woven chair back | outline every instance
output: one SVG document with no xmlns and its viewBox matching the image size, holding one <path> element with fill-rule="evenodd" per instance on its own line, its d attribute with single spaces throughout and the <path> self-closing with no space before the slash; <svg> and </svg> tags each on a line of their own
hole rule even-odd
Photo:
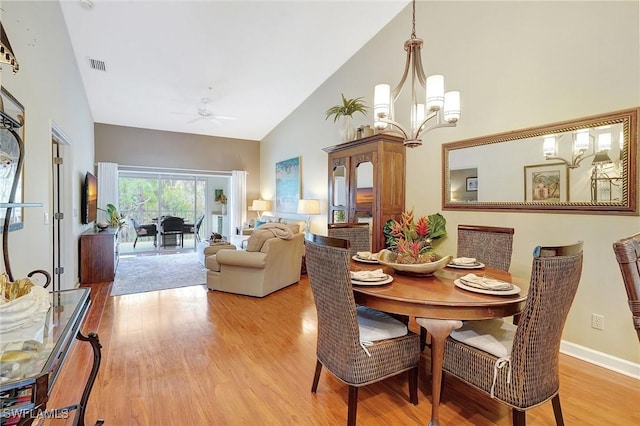
<svg viewBox="0 0 640 426">
<path fill-rule="evenodd" d="M 358 352 L 362 352 L 359 339 L 359 330 L 354 299 L 349 270 L 350 258 L 347 241 L 307 233 L 307 239 L 305 246 L 306 267 L 317 311 L 317 356 L 324 366 L 337 376 L 345 379 L 351 375 L 350 371 L 353 367 L 353 360 Z"/>
<path fill-rule="evenodd" d="M 521 406 L 528 407 L 540 402 L 555 394 L 559 388 L 559 376 L 558 371 L 560 343 L 565 322 L 577 290 L 581 275 L 583 259 L 582 241 L 572 245 L 555 247 L 537 247 L 534 251 L 529 291 L 524 309 L 521 315 L 513 342 L 511 359 L 515 392 L 521 399 Z"/>
<path fill-rule="evenodd" d="M 509 271 L 512 255 L 512 248 L 514 229 L 510 228 L 470 225 L 458 225 L 457 253 L 457 257 L 467 257 L 474 258 L 483 263 L 488 267 L 505 271 Z"/>
<path fill-rule="evenodd" d="M 617 241 L 612 245 L 620 268 L 628 299 L 629 306 L 632 313 L 633 324 L 636 330 L 639 341 L 640 339 L 640 245 L 640 233 L 628 237 Z"/>
<path fill-rule="evenodd" d="M 352 223 L 348 224 L 342 223 L 337 224 L 328 224 L 328 236 L 331 237 L 344 239 L 350 241 L 350 252 L 351 256 L 355 255 L 358 252 L 366 252 L 371 250 L 370 231 L 369 223 Z"/>
<path fill-rule="evenodd" d="M 166 234 L 167 233 L 182 233 L 184 229 L 184 219 L 177 217 L 168 217 L 162 220 L 161 225 L 162 233 Z"/>
</svg>

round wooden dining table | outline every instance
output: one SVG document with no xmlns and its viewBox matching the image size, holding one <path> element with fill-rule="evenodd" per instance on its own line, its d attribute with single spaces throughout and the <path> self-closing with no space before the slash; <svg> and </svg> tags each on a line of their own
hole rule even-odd
<svg viewBox="0 0 640 426">
<path fill-rule="evenodd" d="M 529 285 L 528 281 L 503 271 L 486 268 L 475 270 L 454 269 L 449 267 L 443 269 L 430 276 L 415 276 L 402 274 L 381 265 L 362 263 L 352 260 L 351 271 L 382 269 L 393 278 L 393 282 L 383 285 L 353 285 L 355 303 L 382 311 L 419 318 L 431 336 L 432 380 L 432 410 L 430 426 L 439 426 L 439 409 L 445 341 L 451 332 L 460 327 L 463 320 L 475 320 L 507 317 L 518 314 L 524 307 Z M 472 273 L 513 283 L 521 289 L 520 294 L 496 296 L 467 291 L 456 286 L 453 281 L 468 273 Z"/>
</svg>

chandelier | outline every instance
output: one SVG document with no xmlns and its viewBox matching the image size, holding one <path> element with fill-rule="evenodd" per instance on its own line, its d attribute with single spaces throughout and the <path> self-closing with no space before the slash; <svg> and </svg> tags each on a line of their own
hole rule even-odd
<svg viewBox="0 0 640 426">
<path fill-rule="evenodd" d="M 426 78 L 421 61 L 421 51 L 423 44 L 423 40 L 416 37 L 415 28 L 415 0 L 413 0 L 412 9 L 413 17 L 411 38 L 404 43 L 404 49 L 407 53 L 404 72 L 398 85 L 391 92 L 389 84 L 379 84 L 375 86 L 374 97 L 374 125 L 378 131 L 386 131 L 387 127 L 391 126 L 390 132 L 400 132 L 404 139 L 404 145 L 412 148 L 422 144 L 421 135 L 437 128 L 444 127 L 455 127 L 460 117 L 460 93 L 456 91 L 444 92 L 444 77 L 440 75 L 432 75 Z M 394 104 L 397 100 L 407 79 L 410 70 L 411 72 L 411 127 L 408 132 L 395 118 L 394 113 Z"/>
</svg>

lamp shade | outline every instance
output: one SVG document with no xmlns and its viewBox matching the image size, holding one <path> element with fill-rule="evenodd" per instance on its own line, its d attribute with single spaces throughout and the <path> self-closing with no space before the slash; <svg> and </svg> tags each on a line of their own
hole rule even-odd
<svg viewBox="0 0 640 426">
<path fill-rule="evenodd" d="M 269 209 L 268 202 L 269 201 L 263 200 L 253 200 L 251 207 L 251 210 L 261 212 Z"/>
<path fill-rule="evenodd" d="M 320 214 L 320 204 L 318 199 L 301 199 L 298 201 L 297 212 L 298 214 L 315 215 Z"/>
</svg>

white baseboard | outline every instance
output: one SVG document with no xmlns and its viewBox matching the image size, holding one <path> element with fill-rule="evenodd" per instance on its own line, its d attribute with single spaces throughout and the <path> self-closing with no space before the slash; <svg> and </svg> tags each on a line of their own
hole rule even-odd
<svg viewBox="0 0 640 426">
<path fill-rule="evenodd" d="M 625 375 L 640 380 L 640 364 L 632 362 L 603 353 L 572 343 L 561 341 L 560 352 L 562 353 L 605 368 Z"/>
</svg>

